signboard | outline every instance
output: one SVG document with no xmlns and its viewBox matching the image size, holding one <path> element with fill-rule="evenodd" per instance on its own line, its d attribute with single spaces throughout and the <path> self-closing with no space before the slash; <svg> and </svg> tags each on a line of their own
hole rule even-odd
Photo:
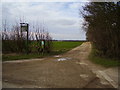
<svg viewBox="0 0 120 90">
<path fill-rule="evenodd" d="M 22 26 L 21 29 L 23 32 L 28 30 L 28 27 L 26 26 Z"/>
<path fill-rule="evenodd" d="M 28 24 L 26 23 L 20 23 L 21 25 L 21 31 L 24 31 L 22 32 L 27 31 L 28 31 Z"/>
<path fill-rule="evenodd" d="M 44 48 L 44 41 L 41 41 L 42 48 Z"/>
</svg>

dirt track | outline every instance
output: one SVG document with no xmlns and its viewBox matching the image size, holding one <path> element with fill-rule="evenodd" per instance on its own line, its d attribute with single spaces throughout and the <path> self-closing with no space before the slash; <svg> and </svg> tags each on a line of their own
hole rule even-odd
<svg viewBox="0 0 120 90">
<path fill-rule="evenodd" d="M 113 87 L 109 82 L 97 75 L 96 74 L 97 71 L 95 70 L 103 70 L 104 68 L 95 65 L 90 62 L 87 57 L 88 57 L 89 54 L 91 49 L 91 45 L 88 41 L 87 43 L 83 43 L 81 46 L 75 48 L 63 55 L 49 57 L 47 58 L 40 59 L 22 60 L 22 63 L 21 61 L 5 62 L 3 64 L 3 88 L 113 88 Z"/>
</svg>

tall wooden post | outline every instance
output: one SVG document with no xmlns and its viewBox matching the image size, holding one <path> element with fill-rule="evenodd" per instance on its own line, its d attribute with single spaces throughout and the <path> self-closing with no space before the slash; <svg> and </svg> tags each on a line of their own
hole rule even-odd
<svg viewBox="0 0 120 90">
<path fill-rule="evenodd" d="M 29 39 L 28 41 L 29 37 L 29 24 L 27 24 L 27 55 L 29 52 Z"/>
</svg>

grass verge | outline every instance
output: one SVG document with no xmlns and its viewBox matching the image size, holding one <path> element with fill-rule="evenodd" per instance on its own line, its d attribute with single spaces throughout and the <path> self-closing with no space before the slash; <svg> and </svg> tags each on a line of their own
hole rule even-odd
<svg viewBox="0 0 120 90">
<path fill-rule="evenodd" d="M 26 59 L 39 58 L 43 58 L 43 57 L 55 55 L 62 54 L 72 49 L 73 48 L 74 48 L 82 44 L 84 42 L 73 42 L 59 41 L 54 41 L 53 44 L 53 49 L 51 53 L 38 54 L 32 53 L 34 54 L 27 54 L 29 55 L 25 54 L 3 54 L 2 57 L 2 61 L 19 60 Z"/>
<path fill-rule="evenodd" d="M 96 56 L 95 56 L 94 52 L 95 53 L 93 49 L 92 48 L 91 54 L 90 52 L 89 58 L 93 63 L 101 65 L 105 67 L 115 67 L 120 66 L 120 60 L 112 58 L 108 58 Z"/>
<path fill-rule="evenodd" d="M 2 55 L 2 60 L 5 61 L 14 60 L 25 59 L 29 59 L 32 58 L 30 59 L 35 58 L 42 58 L 43 56 L 44 55 L 36 54 L 27 54 L 29 55 L 25 54 L 17 54 L 15 55 Z"/>
</svg>

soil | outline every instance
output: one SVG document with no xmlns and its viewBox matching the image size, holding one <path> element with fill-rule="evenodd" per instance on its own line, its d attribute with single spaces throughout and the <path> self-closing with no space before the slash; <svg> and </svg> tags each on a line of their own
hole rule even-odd
<svg viewBox="0 0 120 90">
<path fill-rule="evenodd" d="M 3 74 L 2 79 L 3 79 L 2 83 L 3 88 L 114 88 L 112 84 L 103 77 L 102 77 L 100 73 L 98 75 L 98 72 L 108 69 L 101 66 L 96 65 L 91 62 L 88 60 L 88 56 L 91 50 L 91 46 L 90 42 L 86 42 L 81 45 L 64 54 L 60 55 L 53 56 L 45 58 L 39 59 L 40 58 L 36 59 L 21 60 L 13 61 L 7 61 L 3 62 L 2 67 L 3 65 L 2 71 L 3 69 Z"/>
</svg>

